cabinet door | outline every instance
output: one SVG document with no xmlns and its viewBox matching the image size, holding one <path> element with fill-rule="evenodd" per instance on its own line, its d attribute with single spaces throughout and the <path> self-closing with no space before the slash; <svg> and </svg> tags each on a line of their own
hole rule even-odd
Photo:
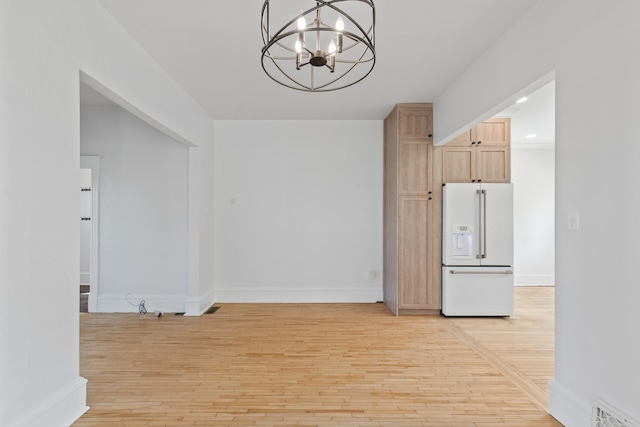
<svg viewBox="0 0 640 427">
<path fill-rule="evenodd" d="M 510 182 L 510 118 L 493 118 L 482 122 L 472 129 L 445 145 L 443 153 L 443 182 L 447 183 L 466 182 Z"/>
<path fill-rule="evenodd" d="M 505 183 L 510 182 L 510 146 L 484 146 L 484 144 L 475 148 L 476 152 L 476 168 L 477 172 L 476 176 L 478 181 L 484 182 Z"/>
<path fill-rule="evenodd" d="M 446 143 L 446 146 L 449 147 L 453 146 L 460 147 L 468 147 L 472 145 L 472 132 L 473 131 L 469 130 L 452 140 Z"/>
<path fill-rule="evenodd" d="M 434 276 L 430 264 L 432 253 L 430 226 L 432 219 L 433 202 L 429 198 L 421 197 L 399 197 L 399 220 L 398 229 L 399 233 L 398 246 L 398 304 L 400 309 L 426 309 L 439 308 L 439 301 L 434 301 L 433 278 Z"/>
<path fill-rule="evenodd" d="M 491 145 L 492 146 L 496 145 L 501 146 L 510 144 L 510 118 L 492 118 L 480 123 L 471 130 L 471 139 L 478 147 Z"/>
<path fill-rule="evenodd" d="M 431 144 L 426 141 L 414 140 L 401 140 L 398 145 L 398 190 L 400 195 L 407 194 L 421 194 L 426 195 L 431 185 L 431 157 L 430 153 L 432 148 Z"/>
<path fill-rule="evenodd" d="M 430 140 L 432 132 L 432 112 L 431 108 L 423 108 L 409 109 L 404 108 L 399 110 L 399 122 L 398 137 L 401 139 L 417 139 Z"/>
<path fill-rule="evenodd" d="M 443 149 L 443 183 L 471 182 L 475 180 L 476 174 L 475 147 L 460 147 L 454 146 L 450 147 L 448 143 Z"/>
</svg>

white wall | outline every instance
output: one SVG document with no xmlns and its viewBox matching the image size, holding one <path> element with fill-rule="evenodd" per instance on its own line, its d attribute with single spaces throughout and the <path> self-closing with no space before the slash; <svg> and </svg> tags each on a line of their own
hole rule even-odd
<svg viewBox="0 0 640 427">
<path fill-rule="evenodd" d="M 216 229 L 215 252 L 216 301 L 233 302 L 374 302 L 382 298 L 382 146 L 383 130 L 381 121 L 217 121 L 215 135 L 215 219 Z M 375 281 L 368 278 L 368 270 L 375 270 L 377 275 Z"/>
<path fill-rule="evenodd" d="M 189 242 L 188 255 L 188 297 L 185 303 L 186 316 L 200 315 L 213 304 L 214 300 L 214 182 L 214 145 L 212 140 L 211 143 L 189 148 L 189 217 L 188 238 Z"/>
<path fill-rule="evenodd" d="M 0 426 L 24 425 L 35 426 L 68 425 L 85 410 L 86 382 L 79 374 L 78 268 L 80 231 L 78 225 L 79 190 L 79 70 L 83 70 L 147 115 L 198 146 L 206 147 L 213 140 L 213 122 L 202 108 L 181 89 L 95 0 L 1 0 L 0 8 L 0 161 Z M 212 193 L 211 187 L 200 186 L 199 194 Z"/>
<path fill-rule="evenodd" d="M 637 337 L 640 326 L 640 315 L 637 307 L 640 296 L 636 263 L 640 228 L 626 226 L 637 222 L 637 212 L 640 207 L 640 192 L 633 190 L 640 179 L 637 119 L 640 113 L 640 25 L 640 2 L 633 0 L 608 1 L 602 0 L 539 0 L 526 15 L 434 102 L 434 127 L 441 136 L 453 133 L 486 114 L 491 115 L 510 104 L 519 93 L 537 79 L 555 70 L 556 88 L 556 349 L 555 379 L 550 383 L 550 413 L 568 427 L 589 425 L 592 398 L 599 396 L 636 419 L 640 419 L 640 341 Z M 578 211 L 581 228 L 577 231 L 566 230 L 567 213 Z"/>
<path fill-rule="evenodd" d="M 555 155 L 554 144 L 539 144 L 532 147 L 521 144 L 513 144 L 511 150 L 511 175 L 514 186 L 514 268 L 515 272 L 514 281 L 516 285 L 553 285 L 555 281 L 555 234 L 554 229 L 555 201 Z"/>
<path fill-rule="evenodd" d="M 101 156 L 100 185 L 100 256 L 99 285 L 92 292 L 97 291 L 97 312 L 137 312 L 138 307 L 131 304 L 145 298 L 147 310 L 160 309 L 164 311 L 183 312 L 187 289 L 187 204 L 188 148 L 145 123 L 120 107 L 82 107 L 81 112 L 80 129 L 81 155 Z"/>
</svg>

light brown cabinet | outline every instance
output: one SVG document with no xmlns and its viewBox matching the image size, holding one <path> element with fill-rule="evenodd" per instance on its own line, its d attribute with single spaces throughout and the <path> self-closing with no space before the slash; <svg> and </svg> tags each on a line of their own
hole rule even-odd
<svg viewBox="0 0 640 427">
<path fill-rule="evenodd" d="M 493 118 L 485 121 L 446 144 L 443 148 L 443 182 L 447 183 L 458 182 L 510 182 L 510 118 Z"/>
<path fill-rule="evenodd" d="M 442 148 L 432 146 L 432 104 L 398 104 L 385 120 L 384 155 L 384 301 L 395 314 L 439 314 L 441 306 L 441 253 L 440 249 L 442 162 Z"/>
</svg>

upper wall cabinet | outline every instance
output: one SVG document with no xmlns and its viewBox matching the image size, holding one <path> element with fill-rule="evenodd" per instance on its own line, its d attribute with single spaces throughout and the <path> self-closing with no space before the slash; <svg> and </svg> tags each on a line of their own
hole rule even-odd
<svg viewBox="0 0 640 427">
<path fill-rule="evenodd" d="M 422 140 L 425 142 L 430 141 L 432 137 L 432 115 L 430 111 L 425 111 L 425 108 L 420 106 L 419 104 L 403 104 L 406 106 L 398 111 L 398 138 L 403 139 L 411 139 Z"/>
<path fill-rule="evenodd" d="M 445 145 L 443 153 L 443 182 L 510 182 L 510 118 L 493 118 L 483 122 Z"/>
<path fill-rule="evenodd" d="M 397 118 L 397 134 L 396 138 L 398 162 L 398 191 L 400 195 L 426 195 L 432 188 L 431 176 L 432 152 L 432 111 L 431 104 L 399 104 L 394 111 Z"/>
</svg>

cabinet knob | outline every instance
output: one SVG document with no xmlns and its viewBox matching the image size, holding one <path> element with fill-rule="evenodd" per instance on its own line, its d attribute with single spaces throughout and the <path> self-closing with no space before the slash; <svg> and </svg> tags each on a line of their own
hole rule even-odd
<svg viewBox="0 0 640 427">
<path fill-rule="evenodd" d="M 429 191 L 428 194 L 431 195 L 432 193 L 432 191 Z"/>
<path fill-rule="evenodd" d="M 429 197 L 428 200 L 432 200 L 432 197 Z"/>
<path fill-rule="evenodd" d="M 432 138 L 432 134 L 429 134 L 428 137 L 431 138 Z"/>
<path fill-rule="evenodd" d="M 474 180 L 473 178 L 472 182 L 476 182 L 475 178 Z"/>
<path fill-rule="evenodd" d="M 477 182 L 481 182 L 483 180 L 479 179 L 478 178 Z"/>
<path fill-rule="evenodd" d="M 477 143 L 474 141 L 472 141 L 471 144 L 474 145 Z"/>
<path fill-rule="evenodd" d="M 482 141 L 477 141 L 477 145 L 480 145 Z"/>
</svg>

